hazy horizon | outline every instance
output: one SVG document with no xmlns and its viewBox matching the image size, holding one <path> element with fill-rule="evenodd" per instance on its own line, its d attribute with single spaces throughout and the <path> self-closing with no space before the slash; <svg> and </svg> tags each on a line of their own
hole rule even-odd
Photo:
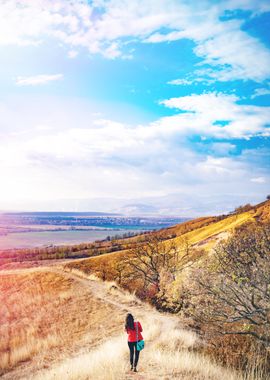
<svg viewBox="0 0 270 380">
<path fill-rule="evenodd" d="M 168 197 L 153 199 L 145 199 L 144 202 L 133 202 L 127 200 L 111 199 L 93 200 L 89 199 L 78 200 L 74 199 L 66 200 L 58 200 L 46 202 L 43 201 L 37 202 L 36 207 L 17 207 L 14 201 L 11 208 L 0 208 L 0 213 L 40 212 L 65 213 L 94 213 L 129 216 L 143 216 L 172 217 L 193 218 L 203 216 L 225 214 L 231 212 L 238 206 L 249 203 L 256 204 L 265 201 L 266 197 L 254 196 L 255 201 L 251 201 L 249 196 L 244 196 L 241 194 L 226 194 L 227 197 L 225 201 L 222 200 L 220 195 L 216 195 L 210 200 L 201 195 L 196 197 L 183 197 L 181 198 L 177 195 L 172 196 L 170 200 Z M 42 203 L 44 208 L 39 208 Z"/>
</svg>

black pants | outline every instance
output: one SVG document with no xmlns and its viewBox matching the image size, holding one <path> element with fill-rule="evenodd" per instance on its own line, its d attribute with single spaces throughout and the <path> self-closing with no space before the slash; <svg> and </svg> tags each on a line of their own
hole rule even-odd
<svg viewBox="0 0 270 380">
<path fill-rule="evenodd" d="M 128 344 L 130 352 L 130 362 L 131 366 L 132 366 L 136 367 L 138 362 L 139 358 L 140 351 L 137 351 L 136 346 L 136 342 L 128 342 Z M 134 359 L 134 352 L 135 354 L 135 362 Z"/>
</svg>

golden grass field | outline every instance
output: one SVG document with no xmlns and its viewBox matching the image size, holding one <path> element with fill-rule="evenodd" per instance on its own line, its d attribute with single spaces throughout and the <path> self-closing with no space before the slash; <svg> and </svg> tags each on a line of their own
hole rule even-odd
<svg viewBox="0 0 270 380">
<path fill-rule="evenodd" d="M 234 229 L 250 221 L 253 221 L 256 216 L 264 210 L 264 214 L 270 215 L 270 202 L 267 202 L 267 206 L 263 205 L 257 209 L 242 213 L 229 216 L 221 220 L 215 217 L 198 218 L 192 221 L 189 221 L 162 231 L 153 233 L 153 235 L 157 235 L 162 234 L 165 238 L 173 233 L 178 236 L 173 238 L 169 238 L 166 240 L 170 244 L 174 243 L 181 250 L 184 242 L 188 242 L 192 247 L 200 249 L 206 259 L 206 256 L 217 243 L 228 236 L 234 231 Z M 121 250 L 121 251 L 101 255 L 96 257 L 83 259 L 75 260 L 67 264 L 66 267 L 76 269 L 84 272 L 88 274 L 94 273 L 100 275 L 101 272 L 106 273 L 106 279 L 112 280 L 115 274 L 113 269 L 117 263 L 129 254 L 129 250 Z M 140 238 L 135 237 L 127 240 L 135 242 Z"/>
<path fill-rule="evenodd" d="M 62 379 L 104 379 L 109 380 L 132 379 L 135 374 L 129 373 L 128 351 L 123 324 L 127 311 L 131 311 L 142 323 L 147 347 L 142 351 L 137 379 L 149 379 L 220 380 L 232 380 L 241 379 L 240 375 L 231 370 L 226 370 L 198 352 L 198 348 L 201 344 L 195 333 L 183 329 L 178 318 L 165 313 L 161 314 L 149 305 L 143 303 L 133 295 L 120 289 L 112 282 L 104 282 L 79 272 L 65 272 L 61 269 L 44 268 L 40 270 L 20 270 L 16 273 L 1 273 L 1 295 L 5 294 L 1 301 L 5 305 L 6 311 L 1 322 L 1 356 L 2 378 L 6 380 L 27 379 L 37 380 Z"/>
<path fill-rule="evenodd" d="M 30 379 L 34 380 L 67 379 L 127 380 L 135 377 L 139 380 L 174 379 L 195 380 L 267 380 L 259 374 L 248 373 L 244 376 L 231 369 L 226 369 L 202 354 L 201 348 L 204 343 L 200 341 L 194 332 L 186 330 L 181 325 L 178 317 L 164 313 L 160 313 L 148 304 L 141 301 L 133 295 L 118 287 L 114 282 L 101 281 L 93 275 L 106 271 L 107 279 L 112 279 L 114 275 L 113 269 L 116 263 L 129 254 L 128 249 L 87 259 L 74 260 L 66 264 L 60 263 L 53 266 L 1 271 L 0 276 L 1 317 L 0 324 L 0 376 L 5 380 Z M 218 240 L 226 238 L 235 228 L 258 217 L 264 219 L 269 215 L 269 201 L 250 211 L 229 216 L 223 219 L 214 218 L 202 218 L 168 229 L 168 236 L 173 229 L 177 236 L 170 239 L 180 246 L 185 238 L 194 247 L 203 247 L 206 257 Z M 132 312 L 143 324 L 146 347 L 141 356 L 138 375 L 129 373 L 128 352 L 125 333 L 123 329 L 125 316 L 128 311 Z M 137 237 L 131 240 L 136 241 Z"/>
<path fill-rule="evenodd" d="M 94 297 L 88 289 L 73 279 L 53 271 L 41 269 L 21 270 L 0 274 L 1 319 L 0 332 L 1 336 L 0 351 L 0 366 L 2 374 L 14 367 L 19 363 L 26 361 L 38 355 L 38 365 L 45 366 L 50 366 L 61 349 L 62 354 L 71 350 L 80 345 L 80 341 L 85 338 L 86 333 L 91 331 L 95 338 L 102 325 L 110 320 L 110 314 L 115 307 L 110 304 L 105 304 Z M 113 322 L 108 325 L 108 333 L 116 327 Z M 101 338 L 105 335 L 101 333 Z M 93 338 L 89 337 L 89 342 Z"/>
</svg>

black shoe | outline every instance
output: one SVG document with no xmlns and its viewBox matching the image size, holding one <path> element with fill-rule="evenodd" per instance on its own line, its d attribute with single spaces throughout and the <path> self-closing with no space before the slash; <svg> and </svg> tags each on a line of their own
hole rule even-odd
<svg viewBox="0 0 270 380">
<path fill-rule="evenodd" d="M 130 370 L 133 371 L 133 367 L 132 364 Z"/>
<path fill-rule="evenodd" d="M 135 372 L 137 372 L 137 370 L 135 366 L 133 370 Z"/>
</svg>

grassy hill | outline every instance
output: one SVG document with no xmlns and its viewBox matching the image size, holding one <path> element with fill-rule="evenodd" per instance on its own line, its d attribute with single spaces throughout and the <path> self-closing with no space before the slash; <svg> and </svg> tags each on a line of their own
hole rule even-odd
<svg viewBox="0 0 270 380">
<path fill-rule="evenodd" d="M 62 272 L 55 269 L 36 268 L 32 269 L 24 269 L 13 271 L 1 271 L 0 276 L 0 300 L 1 304 L 0 327 L 1 336 L 0 351 L 0 376 L 21 363 L 26 362 L 35 356 L 36 360 L 35 365 L 40 361 L 42 365 L 47 366 L 53 362 L 55 357 L 59 358 L 59 350 L 63 356 L 72 350 L 78 348 L 84 339 L 87 331 L 92 331 L 92 336 L 87 340 L 93 343 L 95 335 L 99 335 L 100 323 L 108 324 L 108 332 L 112 332 L 119 321 L 116 317 L 114 323 L 110 323 L 110 313 L 116 313 L 117 308 L 109 304 L 105 304 L 98 299 L 93 297 L 91 292 L 70 276 L 63 276 Z"/>
<path fill-rule="evenodd" d="M 270 201 L 266 201 L 254 206 L 251 206 L 249 210 L 244 212 L 233 213 L 228 215 L 224 215 L 211 217 L 199 218 L 171 227 L 161 233 L 168 237 L 175 235 L 176 243 L 178 237 L 185 237 L 189 240 L 191 244 L 202 244 L 206 240 L 215 240 L 215 238 L 219 233 L 230 232 L 244 224 L 253 221 L 266 222 L 270 220 Z M 211 244 L 207 247 L 211 248 Z"/>
<path fill-rule="evenodd" d="M 0 377 L 4 380 L 20 380 L 24 379 L 37 380 L 84 380 L 88 379 L 107 380 L 129 380 L 135 376 L 139 379 L 152 380 L 156 379 L 211 380 L 246 380 L 233 369 L 226 369 L 200 353 L 201 342 L 194 332 L 185 330 L 176 316 L 160 313 L 148 304 L 143 303 L 133 295 L 122 290 L 114 283 L 100 281 L 95 278 L 66 272 L 60 267 L 25 269 L 14 271 L 4 271 L 0 272 L 1 304 L 6 310 L 1 317 Z M 126 334 L 123 328 L 127 311 L 131 312 L 141 322 L 146 346 L 139 361 L 138 374 L 130 373 L 129 368 L 129 354 Z M 254 377 L 249 380 L 259 380 Z"/>
<path fill-rule="evenodd" d="M 147 238 L 156 237 L 175 245 L 180 246 L 184 240 L 188 240 L 189 244 L 202 248 L 207 251 L 214 246 L 216 242 L 226 237 L 230 232 L 244 224 L 254 221 L 265 222 L 269 221 L 269 200 L 258 205 L 254 206 L 247 205 L 239 208 L 237 212 L 228 215 L 212 216 L 199 218 L 157 231 L 144 233 L 133 237 L 125 238 L 116 238 L 109 240 L 103 240 L 90 243 L 84 241 L 80 244 L 70 246 L 56 246 L 40 248 L 5 250 L 0 252 L 0 269 L 9 269 L 21 267 L 31 267 L 40 265 L 43 260 L 43 265 L 52 260 L 62 260 L 71 259 L 71 261 L 82 258 L 89 258 L 93 259 L 91 265 L 98 262 L 103 263 L 102 255 L 106 255 L 106 260 L 113 261 L 117 261 L 117 257 L 124 257 L 131 250 L 144 242 Z M 106 254 L 112 254 L 109 259 Z M 94 257 L 101 257 L 95 261 Z M 83 264 L 84 268 L 87 265 Z"/>
<path fill-rule="evenodd" d="M 31 378 L 36 380 L 45 379 L 131 379 L 128 369 L 128 353 L 123 333 L 123 322 L 126 312 L 130 311 L 143 322 L 148 349 L 143 352 L 141 364 L 142 378 L 149 380 L 158 378 L 165 379 L 244 379 L 261 380 L 267 378 L 258 372 L 254 374 L 247 366 L 247 359 L 260 349 L 252 340 L 231 336 L 212 341 L 206 345 L 194 332 L 183 329 L 184 326 L 199 329 L 178 312 L 185 290 L 192 291 L 190 276 L 194 267 L 200 270 L 207 266 L 217 242 L 228 239 L 234 231 L 243 229 L 255 222 L 259 224 L 270 224 L 270 200 L 257 205 L 238 208 L 237 212 L 227 215 L 199 218 L 168 228 L 145 235 L 98 244 L 95 248 L 95 256 L 87 258 L 70 260 L 66 263 L 58 260 L 27 262 L 34 268 L 0 271 L 0 299 L 3 311 L 1 315 L 0 374 L 4 380 Z M 175 273 L 166 273 L 166 261 L 160 272 L 160 290 L 150 283 L 145 290 L 145 281 L 135 273 L 130 265 L 130 260 L 134 260 L 134 251 L 148 253 L 145 250 L 160 248 L 152 257 L 154 266 L 165 253 L 171 254 L 171 247 L 178 252 L 177 259 L 181 265 L 192 263 L 192 267 L 186 266 L 184 270 L 179 270 L 177 262 Z M 236 360 L 244 363 L 247 369 L 244 375 L 217 365 L 212 357 L 218 357 L 223 364 L 235 366 Z M 150 301 L 161 309 L 176 311 L 178 315 L 160 313 L 152 306 L 142 300 Z M 206 306 L 204 298 L 195 305 L 199 311 Z M 134 291 L 140 298 L 136 298 Z M 107 280 L 117 281 L 112 283 Z"/>
<path fill-rule="evenodd" d="M 175 244 L 180 250 L 185 240 L 193 247 L 201 249 L 201 254 L 205 255 L 221 240 L 226 238 L 238 228 L 249 223 L 256 221 L 260 223 L 266 223 L 270 221 L 270 202 L 269 200 L 251 207 L 248 211 L 233 213 L 228 215 L 214 216 L 199 218 L 170 227 L 156 232 L 152 232 L 149 237 L 159 237 L 169 244 Z M 118 263 L 128 256 L 131 250 L 135 247 L 143 243 L 145 236 L 136 236 L 136 237 L 125 239 L 119 243 L 121 250 L 110 253 L 106 253 L 87 259 L 74 260 L 66 265 L 66 268 L 80 270 L 88 274 L 93 273 L 106 280 L 114 280 L 116 275 L 114 269 Z M 128 249 L 131 244 L 132 249 Z"/>
</svg>

